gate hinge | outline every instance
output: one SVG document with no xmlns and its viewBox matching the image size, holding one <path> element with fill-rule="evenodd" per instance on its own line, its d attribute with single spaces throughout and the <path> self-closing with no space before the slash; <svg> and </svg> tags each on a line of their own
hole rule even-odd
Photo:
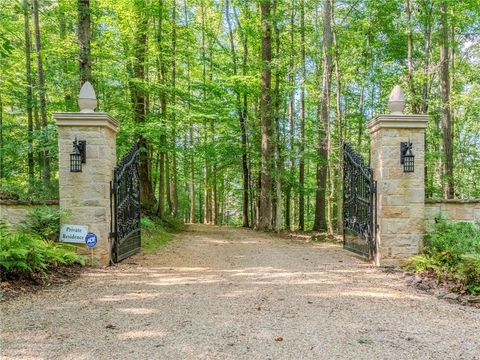
<svg viewBox="0 0 480 360">
<path fill-rule="evenodd" d="M 116 237 L 116 232 L 110 232 L 109 235 L 109 239 L 115 239 Z"/>
<path fill-rule="evenodd" d="M 377 181 L 373 181 L 372 184 L 372 193 L 377 193 Z"/>
</svg>

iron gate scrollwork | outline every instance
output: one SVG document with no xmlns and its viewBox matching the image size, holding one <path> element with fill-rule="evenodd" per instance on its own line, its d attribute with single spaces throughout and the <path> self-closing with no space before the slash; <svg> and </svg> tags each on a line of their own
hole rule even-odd
<svg viewBox="0 0 480 360">
<path fill-rule="evenodd" d="M 114 169 L 114 174 L 111 186 L 112 222 L 112 262 L 116 263 L 132 255 L 140 250 L 141 244 L 140 218 L 141 214 L 140 191 L 139 164 L 139 156 L 140 148 L 138 142 L 132 146 Z"/>
<path fill-rule="evenodd" d="M 374 257 L 376 249 L 376 240 L 375 236 L 376 224 L 376 181 L 373 180 L 373 169 L 366 165 L 362 157 L 357 153 L 353 149 L 349 144 L 345 143 L 343 150 L 343 176 L 344 182 L 343 209 L 344 227 L 343 242 L 344 248 L 352 251 L 371 259 Z"/>
</svg>

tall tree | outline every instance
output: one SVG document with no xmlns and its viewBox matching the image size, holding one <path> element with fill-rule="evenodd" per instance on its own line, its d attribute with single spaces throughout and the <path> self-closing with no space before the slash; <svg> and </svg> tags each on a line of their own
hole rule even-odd
<svg viewBox="0 0 480 360">
<path fill-rule="evenodd" d="M 246 129 L 248 105 L 247 102 L 247 94 L 243 93 L 243 102 L 241 92 L 237 85 L 235 86 L 236 104 L 236 108 L 241 130 L 242 154 L 242 169 L 243 175 L 242 179 L 243 183 L 242 196 L 242 214 L 243 218 L 242 225 L 244 227 L 249 227 L 249 172 L 247 154 L 247 133 Z M 238 72 L 237 59 L 237 55 L 235 46 L 234 35 L 230 13 L 230 1 L 227 0 L 225 13 L 229 32 L 230 48 L 232 60 L 232 71 L 234 76 L 236 77 Z M 242 75 L 246 77 L 248 49 L 247 40 L 237 15 L 237 25 L 243 44 L 243 71 Z"/>
<path fill-rule="evenodd" d="M 261 93 L 261 99 L 260 103 L 261 109 L 261 166 L 260 189 L 260 202 L 258 226 L 259 230 L 272 230 L 272 174 L 273 154 L 272 150 L 273 130 L 271 94 L 271 64 L 272 56 L 271 21 L 271 0 L 261 0 L 260 4 L 262 28 L 262 40 L 261 44 L 262 52 L 262 70 Z"/>
<path fill-rule="evenodd" d="M 41 122 L 41 126 L 43 134 L 42 139 L 42 169 L 41 167 L 43 183 L 48 186 L 50 182 L 51 173 L 50 156 L 48 147 L 49 137 L 47 116 L 46 109 L 46 97 L 45 82 L 43 66 L 43 59 L 41 37 L 39 15 L 39 11 L 38 0 L 33 0 L 34 29 L 35 35 L 35 46 L 37 58 L 37 72 L 38 82 L 39 106 Z"/>
<path fill-rule="evenodd" d="M 413 100 L 412 105 L 412 109 L 414 114 L 420 113 L 420 106 L 417 95 L 416 90 L 414 79 L 414 70 L 413 57 L 414 43 L 413 34 L 412 11 L 412 0 L 406 0 L 405 6 L 405 10 L 407 19 L 407 52 L 408 82 L 408 86 Z"/>
<path fill-rule="evenodd" d="M 288 106 L 289 130 L 289 152 L 290 174 L 286 189 L 285 200 L 285 226 L 290 231 L 292 222 L 291 209 L 292 188 L 292 184 L 295 172 L 295 144 L 294 140 L 295 114 L 295 43 L 294 39 L 295 17 L 295 1 L 293 0 L 291 4 L 290 15 L 290 26 L 289 33 L 290 39 L 289 43 L 290 47 L 290 56 L 288 76 L 289 93 Z M 293 222 L 295 217 L 293 215 Z"/>
<path fill-rule="evenodd" d="M 303 231 L 305 227 L 305 196 L 304 192 L 305 186 L 305 93 L 306 71 L 306 62 L 305 39 L 305 0 L 301 0 L 300 7 L 300 42 L 301 48 L 300 52 L 301 60 L 301 81 L 300 104 L 300 138 L 299 161 L 299 230 Z"/>
<path fill-rule="evenodd" d="M 33 135 L 33 86 L 31 60 L 31 43 L 30 38 L 31 34 L 30 27 L 30 6 L 28 0 L 23 0 L 24 24 L 25 48 L 25 59 L 26 81 L 26 101 L 28 125 L 28 176 L 30 188 L 33 186 L 34 178 L 34 168 Z"/>
<path fill-rule="evenodd" d="M 91 49 L 91 30 L 90 7 L 90 0 L 77 0 L 78 16 L 78 31 L 79 55 L 80 77 L 80 86 L 87 81 L 92 82 L 92 73 L 90 49 Z"/>
<path fill-rule="evenodd" d="M 176 54 L 177 46 L 177 28 L 176 24 L 177 12 L 176 0 L 173 0 L 172 7 L 172 41 L 171 45 L 172 57 L 171 76 L 172 98 L 172 105 L 174 109 L 172 113 L 172 146 L 173 150 L 172 157 L 172 167 L 173 172 L 171 189 L 172 195 L 172 215 L 176 217 L 178 212 L 177 171 L 177 163 L 176 140 L 176 103 L 177 99 L 176 92 L 176 84 L 177 72 L 176 74 L 177 64 Z"/>
<path fill-rule="evenodd" d="M 332 55 L 331 52 L 332 39 L 331 16 L 331 0 L 324 0 L 323 17 L 323 65 L 321 109 L 320 122 L 318 125 L 319 132 L 318 139 L 318 153 L 319 159 L 317 165 L 317 175 L 315 211 L 315 217 L 313 230 L 326 230 L 325 207 L 326 187 L 328 160 L 328 141 L 330 94 L 331 82 Z"/>
<path fill-rule="evenodd" d="M 279 25 L 278 12 L 278 0 L 274 0 L 274 7 L 273 24 L 275 36 L 275 65 L 274 88 L 274 133 L 275 145 L 274 149 L 275 163 L 275 203 L 273 223 L 274 225 L 274 230 L 278 232 L 282 229 L 282 174 L 283 166 L 281 153 L 282 149 L 281 139 L 280 112 L 281 97 L 280 92 L 280 60 L 281 62 L 280 53 L 280 45 L 281 33 Z"/>
<path fill-rule="evenodd" d="M 3 128 L 4 130 L 3 123 L 3 104 L 2 95 L 0 92 L 0 179 L 2 179 L 5 177 L 4 164 L 5 151 L 4 150 L 4 143 Z"/>
<path fill-rule="evenodd" d="M 334 7 L 334 1 L 332 0 L 331 18 L 333 31 L 332 36 L 334 51 L 334 63 L 336 86 L 336 119 L 337 125 L 338 147 L 337 189 L 337 232 L 341 234 L 343 231 L 343 123 L 342 100 L 342 85 L 340 65 L 340 57 L 338 40 L 337 27 L 335 22 Z"/>
<path fill-rule="evenodd" d="M 134 56 L 132 60 L 132 67 L 133 77 L 130 81 L 131 96 L 135 123 L 141 126 L 145 123 L 146 109 L 145 78 L 145 57 L 147 50 L 147 31 L 148 20 L 145 13 L 146 9 L 144 0 L 136 0 L 135 4 L 136 28 L 134 37 L 133 50 Z M 149 159 L 148 155 L 149 151 L 149 145 L 145 136 L 142 132 L 138 136 L 141 150 L 140 155 L 139 169 L 140 185 L 140 196 L 143 208 L 149 211 L 153 211 L 155 203 L 155 198 L 151 182 L 150 173 Z"/>
<path fill-rule="evenodd" d="M 160 155 L 159 174 L 158 201 L 157 214 L 162 218 L 165 214 L 165 197 L 166 183 L 165 179 L 166 167 L 166 154 L 167 140 L 165 127 L 166 127 L 167 98 L 165 89 L 166 85 L 166 67 L 164 57 L 164 49 L 163 45 L 164 31 L 163 25 L 164 11 L 164 0 L 159 0 L 158 5 L 158 12 L 157 16 L 158 22 L 156 36 L 156 42 L 158 54 L 157 63 L 157 80 L 161 86 L 159 95 L 161 123 L 163 128 L 159 138 L 159 149 Z"/>
<path fill-rule="evenodd" d="M 440 5 L 440 11 L 441 17 L 440 22 L 441 26 L 440 47 L 440 72 L 439 76 L 440 80 L 440 91 L 442 106 L 442 120 L 443 142 L 444 164 L 444 176 L 445 180 L 444 189 L 444 196 L 448 199 L 454 198 L 453 157 L 453 120 L 451 111 L 450 96 L 450 73 L 449 54 L 450 50 L 449 45 L 449 33 L 448 10 L 448 6 L 446 1 L 442 1 Z"/>
</svg>

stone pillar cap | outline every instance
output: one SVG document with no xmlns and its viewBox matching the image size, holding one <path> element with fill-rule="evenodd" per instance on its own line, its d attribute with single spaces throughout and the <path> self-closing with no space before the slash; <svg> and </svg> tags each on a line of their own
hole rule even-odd
<svg viewBox="0 0 480 360">
<path fill-rule="evenodd" d="M 399 115 L 390 114 L 386 115 L 380 115 L 372 119 L 368 124 L 369 129 L 371 134 L 382 128 L 412 129 L 424 129 L 427 127 L 428 119 L 428 115 L 407 115 L 403 114 Z"/>
<path fill-rule="evenodd" d="M 65 113 L 54 113 L 53 115 L 59 127 L 63 126 L 88 127 L 106 127 L 110 129 L 115 132 L 117 132 L 119 124 L 112 116 L 107 113 L 91 112 L 69 112 Z"/>
<path fill-rule="evenodd" d="M 398 85 L 396 85 L 392 90 L 389 96 L 389 98 L 388 107 L 392 115 L 402 115 L 405 108 L 405 101 L 404 94 L 402 88 Z"/>
<path fill-rule="evenodd" d="M 81 88 L 78 100 L 78 104 L 81 112 L 89 113 L 94 111 L 97 106 L 97 100 L 95 92 L 93 87 L 89 81 L 86 81 Z"/>
</svg>

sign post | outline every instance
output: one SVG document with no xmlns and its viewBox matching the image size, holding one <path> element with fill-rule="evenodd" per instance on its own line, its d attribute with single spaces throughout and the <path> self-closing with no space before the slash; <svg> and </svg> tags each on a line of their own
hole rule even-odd
<svg viewBox="0 0 480 360">
<path fill-rule="evenodd" d="M 97 244 L 97 236 L 93 233 L 89 232 L 91 233 L 86 234 L 85 239 L 84 241 L 89 250 L 90 248 L 91 258 L 91 265 L 93 265 L 93 250 L 94 248 Z"/>
</svg>

